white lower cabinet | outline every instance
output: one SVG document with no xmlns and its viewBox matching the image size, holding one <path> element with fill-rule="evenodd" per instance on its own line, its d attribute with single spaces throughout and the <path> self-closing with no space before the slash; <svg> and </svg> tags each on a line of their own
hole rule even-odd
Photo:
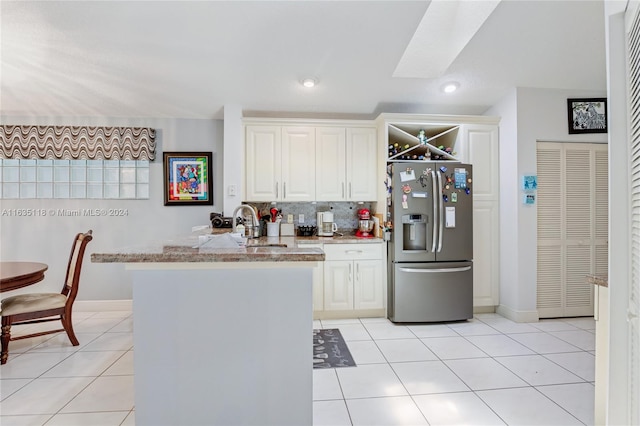
<svg viewBox="0 0 640 426">
<path fill-rule="evenodd" d="M 325 281 L 324 284 L 324 293 L 325 297 L 324 310 L 349 310 L 354 308 L 354 294 L 353 261 L 325 261 L 324 270 Z"/>
<path fill-rule="evenodd" d="M 356 316 L 360 314 L 372 314 L 384 315 L 385 301 L 385 275 L 384 244 L 369 243 L 367 244 L 325 244 L 324 248 L 326 259 L 324 263 L 324 302 L 323 311 L 327 313 L 339 311 L 343 314 L 347 311 L 352 313 Z"/>
<path fill-rule="evenodd" d="M 322 311 L 324 306 L 324 262 L 319 262 L 317 266 L 312 270 L 313 276 L 313 288 L 312 292 L 313 300 L 313 305 L 314 317 L 316 312 Z M 305 244 L 301 247 L 308 248 L 316 248 L 323 249 L 323 244 Z"/>
<path fill-rule="evenodd" d="M 384 309 L 384 287 L 382 259 L 377 260 L 364 260 L 354 261 L 354 310 L 377 309 Z"/>
</svg>

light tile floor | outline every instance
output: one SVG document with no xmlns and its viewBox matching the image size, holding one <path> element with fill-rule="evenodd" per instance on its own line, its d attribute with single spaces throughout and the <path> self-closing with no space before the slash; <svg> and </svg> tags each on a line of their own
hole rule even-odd
<svg viewBox="0 0 640 426">
<path fill-rule="evenodd" d="M 422 325 L 395 325 L 383 318 L 314 321 L 314 328 L 339 328 L 359 366 L 339 369 L 314 370 L 314 425 L 500 425 L 552 425 L 593 424 L 595 324 L 592 318 L 543 320 L 537 323 L 523 324 L 515 323 L 496 314 L 479 314 L 469 322 Z M 1 426 L 26 425 L 102 426 L 134 424 L 132 312 L 75 312 L 75 330 L 82 345 L 72 348 L 65 335 L 59 334 L 11 342 L 9 362 L 0 367 L 0 422 Z M 30 328 L 46 326 L 13 327 L 14 334 L 26 333 Z"/>
</svg>

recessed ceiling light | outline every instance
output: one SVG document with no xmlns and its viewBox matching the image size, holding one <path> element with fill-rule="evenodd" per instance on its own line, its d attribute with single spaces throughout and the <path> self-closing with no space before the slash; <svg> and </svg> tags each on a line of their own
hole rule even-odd
<svg viewBox="0 0 640 426">
<path fill-rule="evenodd" d="M 446 93 L 452 93 L 456 91 L 459 87 L 461 85 L 457 82 L 447 82 L 449 83 L 445 83 L 442 87 L 442 91 Z"/>
<path fill-rule="evenodd" d="M 310 88 L 314 87 L 317 83 L 317 82 L 315 79 L 311 78 L 307 78 L 303 80 L 302 81 L 302 85 L 305 87 Z"/>
</svg>

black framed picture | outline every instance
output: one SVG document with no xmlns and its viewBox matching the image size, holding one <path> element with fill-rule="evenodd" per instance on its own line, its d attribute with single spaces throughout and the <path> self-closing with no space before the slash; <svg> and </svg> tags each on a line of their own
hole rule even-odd
<svg viewBox="0 0 640 426">
<path fill-rule="evenodd" d="M 575 98 L 567 100 L 569 134 L 602 133 L 607 133 L 607 102 L 606 98 Z"/>
<path fill-rule="evenodd" d="M 164 179 L 164 206 L 181 205 L 213 205 L 212 158 L 212 152 L 163 152 Z"/>
</svg>

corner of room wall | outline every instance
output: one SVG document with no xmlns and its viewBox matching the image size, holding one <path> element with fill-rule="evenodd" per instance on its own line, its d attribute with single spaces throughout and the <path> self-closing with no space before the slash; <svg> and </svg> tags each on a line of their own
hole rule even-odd
<svg viewBox="0 0 640 426">
<path fill-rule="evenodd" d="M 538 141 L 577 142 L 607 143 L 606 134 L 569 135 L 567 125 L 566 99 L 574 97 L 606 97 L 606 90 L 581 91 L 554 89 L 524 88 L 515 88 L 499 102 L 485 113 L 501 116 L 500 129 L 500 223 L 501 240 L 500 249 L 500 304 L 497 311 L 515 321 L 535 321 L 537 317 L 537 207 L 522 205 L 519 184 L 520 175 L 537 173 L 536 151 Z"/>
<path fill-rule="evenodd" d="M 517 257 L 518 249 L 517 240 L 518 236 L 517 215 L 517 168 L 514 160 L 517 156 L 518 147 L 517 140 L 517 93 L 515 88 L 484 114 L 501 116 L 499 128 L 500 132 L 499 164 L 500 186 L 500 261 L 499 284 L 500 292 L 499 296 L 500 306 L 507 307 L 506 312 L 511 312 L 517 310 L 518 279 L 518 268 Z"/>
<path fill-rule="evenodd" d="M 537 174 L 537 141 L 547 141 L 569 143 L 585 142 L 598 143 L 607 143 L 607 134 L 569 134 L 567 118 L 567 98 L 606 97 L 606 89 L 598 90 L 578 90 L 535 88 L 517 88 L 517 141 L 518 147 L 516 160 L 517 168 L 515 178 L 516 185 L 522 175 Z M 528 312 L 537 310 L 537 205 L 526 205 L 519 201 L 521 194 L 517 194 L 517 210 L 516 215 L 518 223 L 517 255 L 519 292 L 517 306 L 518 310 Z"/>
<path fill-rule="evenodd" d="M 224 175 L 222 184 L 223 190 L 223 211 L 225 216 L 231 216 L 233 209 L 241 203 L 243 191 L 244 153 L 242 118 L 242 108 L 238 105 L 224 105 L 224 132 L 223 143 Z"/>
</svg>

